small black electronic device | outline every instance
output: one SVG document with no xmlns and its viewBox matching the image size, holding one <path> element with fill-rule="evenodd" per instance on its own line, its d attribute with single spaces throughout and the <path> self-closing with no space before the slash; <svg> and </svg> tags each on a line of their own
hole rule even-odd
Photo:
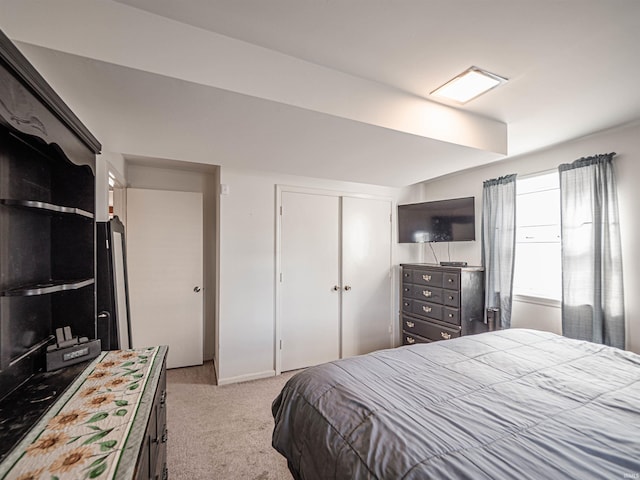
<svg viewBox="0 0 640 480">
<path fill-rule="evenodd" d="M 467 262 L 455 261 L 441 261 L 440 264 L 442 266 L 461 267 L 465 267 L 467 266 Z"/>
<path fill-rule="evenodd" d="M 46 370 L 51 371 L 94 358 L 100 354 L 101 350 L 101 343 L 100 339 L 90 340 L 86 337 L 73 337 L 69 326 L 56 329 L 56 344 L 47 347 L 46 358 Z"/>
</svg>

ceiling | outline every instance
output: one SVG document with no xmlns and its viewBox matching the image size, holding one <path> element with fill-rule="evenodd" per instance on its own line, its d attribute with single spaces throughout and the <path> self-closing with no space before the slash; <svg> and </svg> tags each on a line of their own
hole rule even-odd
<svg viewBox="0 0 640 480">
<path fill-rule="evenodd" d="M 0 26 L 103 144 L 103 149 L 129 156 L 159 158 L 391 186 L 403 186 L 564 142 L 640 118 L 640 67 L 635 50 L 640 43 L 640 3 L 636 0 L 193 0 L 56 0 L 54 11 L 49 0 L 0 0 Z M 510 79 L 508 83 L 462 106 L 437 103 L 428 93 L 473 64 Z"/>
</svg>

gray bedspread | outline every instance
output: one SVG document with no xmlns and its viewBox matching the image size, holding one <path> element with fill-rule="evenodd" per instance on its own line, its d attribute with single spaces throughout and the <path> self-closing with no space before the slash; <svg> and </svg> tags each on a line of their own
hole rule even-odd
<svg viewBox="0 0 640 480">
<path fill-rule="evenodd" d="M 275 422 L 272 445 L 287 458 L 291 472 L 297 479 L 582 479 L 640 479 L 640 356 L 629 352 L 533 330 L 513 329 L 381 351 L 309 368 L 291 378 L 271 406 Z"/>
</svg>

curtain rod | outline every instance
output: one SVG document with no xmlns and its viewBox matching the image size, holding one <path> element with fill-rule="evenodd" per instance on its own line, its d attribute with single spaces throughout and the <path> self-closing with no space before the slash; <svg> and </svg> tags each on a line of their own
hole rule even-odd
<svg viewBox="0 0 640 480">
<path fill-rule="evenodd" d="M 526 174 L 521 174 L 523 175 L 518 174 L 517 179 L 517 180 L 524 179 L 531 177 L 538 176 L 555 172 L 557 173 L 558 171 L 557 167 L 553 168 L 552 168 L 535 172 L 528 173 Z"/>
</svg>

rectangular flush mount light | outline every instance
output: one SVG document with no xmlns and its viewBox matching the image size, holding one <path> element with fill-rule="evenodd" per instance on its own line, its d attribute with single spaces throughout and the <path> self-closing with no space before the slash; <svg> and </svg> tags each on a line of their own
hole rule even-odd
<svg viewBox="0 0 640 480">
<path fill-rule="evenodd" d="M 448 99 L 463 104 L 469 101 L 507 81 L 507 79 L 473 66 L 435 90 L 430 93 L 432 95 Z"/>
</svg>

